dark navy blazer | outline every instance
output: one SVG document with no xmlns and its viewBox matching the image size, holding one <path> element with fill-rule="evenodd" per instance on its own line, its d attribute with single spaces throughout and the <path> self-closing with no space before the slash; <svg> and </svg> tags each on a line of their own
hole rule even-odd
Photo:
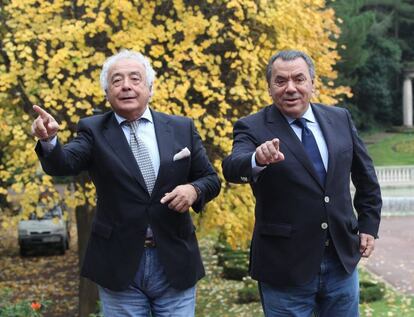
<svg viewBox="0 0 414 317">
<path fill-rule="evenodd" d="M 232 153 L 223 162 L 223 173 L 227 181 L 238 183 L 250 183 L 256 200 L 254 232 L 251 247 L 250 272 L 253 278 L 277 286 L 289 286 L 300 285 L 310 281 L 319 271 L 328 230 L 340 260 L 347 272 L 353 272 L 361 256 L 359 249 L 359 233 L 366 233 L 377 237 L 382 203 L 379 185 L 372 162 L 353 125 L 349 112 L 341 108 L 312 104 L 312 108 L 327 143 L 329 157 L 326 184 L 322 184 L 300 141 L 285 118 L 275 106 L 271 105 L 254 114 L 237 121 L 234 127 L 234 140 Z M 259 175 L 256 181 L 252 179 L 251 157 L 257 146 L 274 138 L 280 138 L 280 149 L 286 160 L 267 166 Z M 350 176 L 356 189 L 354 201 L 354 205 L 357 215 L 354 213 L 350 191 Z"/>
<path fill-rule="evenodd" d="M 220 192 L 220 182 L 209 160 L 192 120 L 184 117 L 174 116 L 152 111 L 160 158 L 160 166 L 156 183 L 151 196 L 147 192 L 143 177 L 123 132 L 112 111 L 102 114 L 80 120 L 76 137 L 63 147 L 59 143 L 46 157 L 38 143 L 36 150 L 43 168 L 49 175 L 74 175 L 87 170 L 96 188 L 97 204 L 90 237 L 82 267 L 81 274 L 102 286 L 116 291 L 125 289 L 131 284 L 138 268 L 143 251 L 146 228 L 150 225 L 153 231 L 160 260 L 164 268 L 170 285 L 178 289 L 185 289 L 191 287 L 205 274 L 195 234 L 195 229 L 189 212 L 181 213 L 169 209 L 167 204 L 161 204 L 160 200 L 164 194 L 171 191 L 178 185 L 193 182 L 201 189 L 201 198 L 192 206 L 195 211 L 201 211 L 204 205 Z M 173 156 L 187 146 L 192 155 L 184 159 L 173 161 Z"/>
</svg>

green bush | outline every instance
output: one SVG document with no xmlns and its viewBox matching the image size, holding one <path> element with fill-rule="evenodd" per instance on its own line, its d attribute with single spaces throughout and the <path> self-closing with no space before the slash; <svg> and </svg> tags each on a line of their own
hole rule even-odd
<svg viewBox="0 0 414 317">
<path fill-rule="evenodd" d="M 260 302 L 260 296 L 257 285 L 257 282 L 253 280 L 249 277 L 245 277 L 244 279 L 243 277 L 243 288 L 239 289 L 237 293 L 238 297 L 238 302 L 241 304 L 245 304 L 255 302 Z"/>
<path fill-rule="evenodd" d="M 242 289 L 238 290 L 238 302 L 242 304 L 244 303 L 259 302 L 260 300 L 260 296 L 257 287 L 256 288 L 252 287 L 243 287 Z"/>
<path fill-rule="evenodd" d="M 220 242 L 215 245 L 215 250 L 217 254 L 217 264 L 223 268 L 222 273 L 222 277 L 226 279 L 237 280 L 241 280 L 248 275 L 249 255 L 249 250 L 238 249 L 234 250 L 225 242 Z"/>
<path fill-rule="evenodd" d="M 362 281 L 360 283 L 360 301 L 363 303 L 367 303 L 382 300 L 385 294 L 385 284 L 380 282 Z"/>
<path fill-rule="evenodd" d="M 232 261 L 225 261 L 224 265 L 223 266 L 223 278 L 233 280 L 242 280 L 244 276 L 245 277 L 247 276 L 248 272 L 248 266 L 244 263 L 236 263 Z"/>
</svg>

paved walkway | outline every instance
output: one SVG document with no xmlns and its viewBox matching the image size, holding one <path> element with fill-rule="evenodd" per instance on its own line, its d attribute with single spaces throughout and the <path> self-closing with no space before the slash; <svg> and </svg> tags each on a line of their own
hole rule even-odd
<svg viewBox="0 0 414 317">
<path fill-rule="evenodd" d="M 376 242 L 376 247 L 373 255 L 368 259 L 363 261 L 368 270 L 382 278 L 398 290 L 406 294 L 414 295 L 414 216 L 383 216 L 380 227 L 379 238 Z"/>
</svg>

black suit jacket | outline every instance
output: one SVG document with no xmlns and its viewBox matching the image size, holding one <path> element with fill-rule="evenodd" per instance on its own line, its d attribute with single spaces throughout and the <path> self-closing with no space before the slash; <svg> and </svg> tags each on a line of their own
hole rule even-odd
<svg viewBox="0 0 414 317">
<path fill-rule="evenodd" d="M 359 232 L 371 234 L 376 237 L 379 229 L 381 202 L 380 190 L 373 165 L 362 142 L 358 136 L 349 114 L 345 109 L 312 104 L 312 108 L 327 143 L 329 160 L 325 187 L 321 182 L 300 141 L 285 118 L 274 105 L 269 106 L 254 114 L 237 121 L 234 127 L 234 141 L 232 154 L 223 161 L 223 170 L 226 180 L 237 183 L 250 182 L 256 200 L 254 233 L 252 238 L 250 272 L 253 278 L 277 286 L 290 286 L 303 284 L 315 277 L 319 270 L 328 230 L 342 264 L 347 272 L 352 272 L 360 259 L 359 244 Z M 256 181 L 252 177 L 251 157 L 257 146 L 274 138 L 280 138 L 280 151 L 285 155 L 285 160 L 271 165 L 261 171 Z M 354 204 L 358 217 L 354 215 L 350 192 L 350 176 L 356 188 Z M 328 224 L 328 228 L 324 228 L 323 223 Z"/>
<path fill-rule="evenodd" d="M 195 229 L 189 212 L 181 213 L 169 209 L 167 204 L 161 204 L 160 199 L 178 185 L 193 182 L 201 189 L 201 198 L 192 206 L 195 211 L 201 211 L 206 202 L 217 196 L 220 190 L 220 182 L 209 160 L 192 120 L 184 117 L 172 116 L 152 111 L 160 158 L 160 166 L 158 176 L 151 197 L 147 192 L 143 178 L 126 138 L 112 111 L 102 115 L 92 116 L 79 121 L 77 137 L 63 147 L 58 143 L 51 153 L 45 156 L 38 143 L 36 150 L 43 168 L 49 175 L 75 175 L 84 170 L 88 171 L 96 188 L 97 204 L 90 237 L 82 267 L 81 274 L 102 286 L 116 291 L 125 289 L 132 282 L 138 268 L 143 251 L 146 228 L 151 225 L 156 242 L 160 260 L 163 265 L 170 284 L 177 289 L 185 289 L 192 286 L 205 275 L 196 238 Z M 190 150 L 192 156 L 173 162 L 173 156 L 185 147 Z"/>
</svg>

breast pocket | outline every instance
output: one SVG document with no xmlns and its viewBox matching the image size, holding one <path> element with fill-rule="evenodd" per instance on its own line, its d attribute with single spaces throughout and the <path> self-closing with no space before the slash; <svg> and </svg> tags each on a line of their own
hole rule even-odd
<svg viewBox="0 0 414 317">
<path fill-rule="evenodd" d="M 191 166 L 191 157 L 186 157 L 172 162 L 171 168 L 171 172 L 177 177 L 185 181 L 187 181 L 189 173 Z"/>
</svg>

